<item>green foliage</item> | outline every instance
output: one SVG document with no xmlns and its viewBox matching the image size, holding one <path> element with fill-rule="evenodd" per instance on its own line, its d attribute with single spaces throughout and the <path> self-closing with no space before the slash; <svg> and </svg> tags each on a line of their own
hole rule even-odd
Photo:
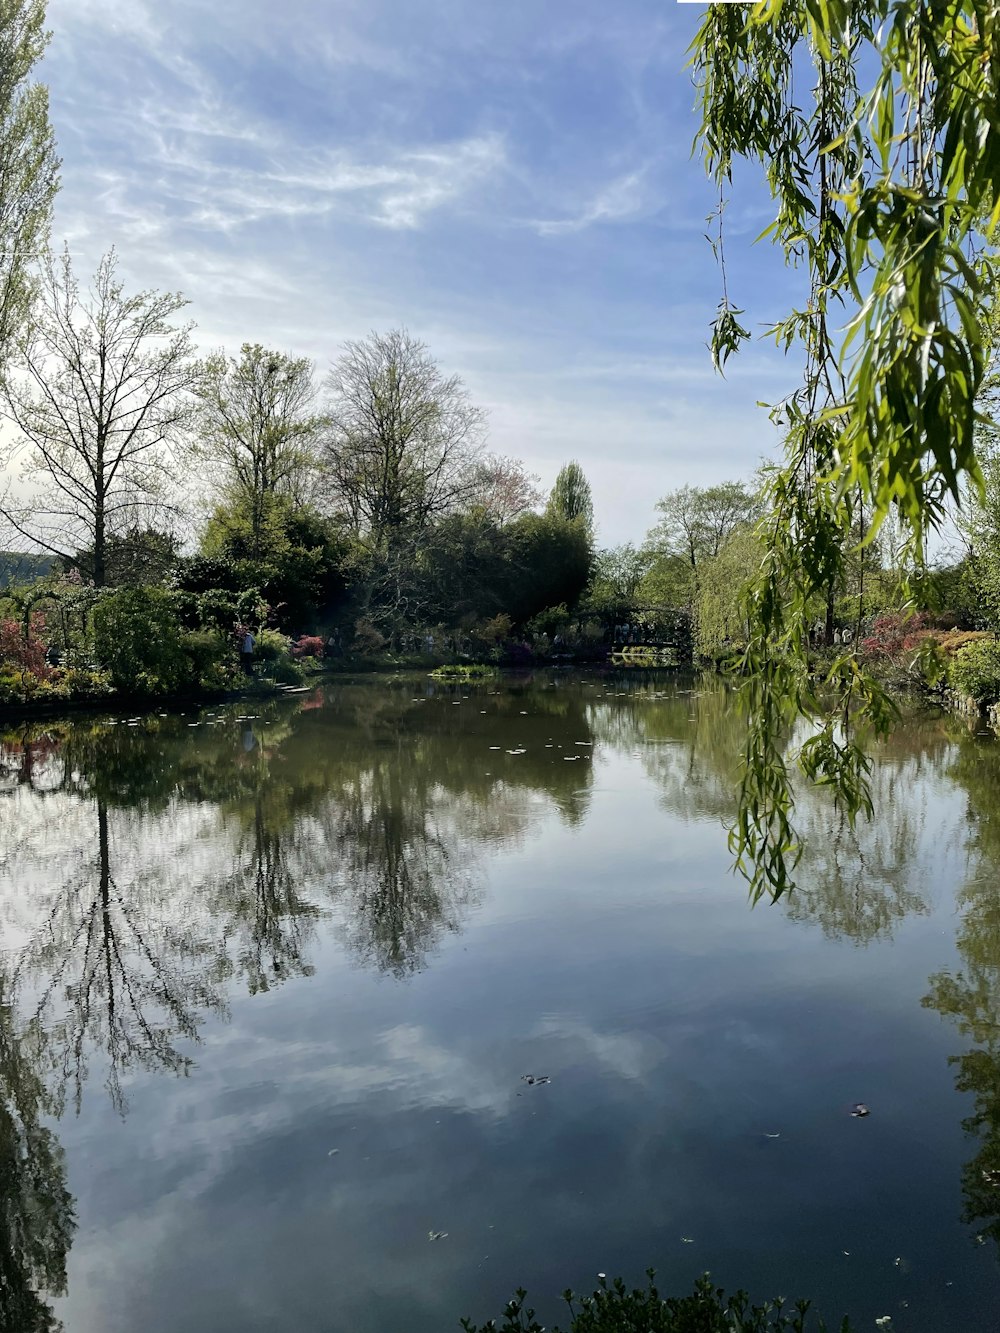
<svg viewBox="0 0 1000 1333">
<path fill-rule="evenodd" d="M 708 658 L 738 647 L 745 647 L 749 634 L 746 612 L 745 590 L 760 567 L 763 553 L 759 540 L 751 529 L 744 529 L 731 535 L 716 556 L 704 560 L 700 569 L 695 605 L 695 636 L 698 652 Z"/>
<path fill-rule="evenodd" d="M 495 667 L 484 664 L 449 664 L 438 667 L 428 674 L 435 679 L 465 681 L 489 679 L 494 678 L 498 673 Z"/>
<path fill-rule="evenodd" d="M 959 694 L 970 697 L 984 704 L 1000 701 L 1000 642 L 983 640 L 966 644 L 949 657 L 946 672 L 948 684 Z"/>
<path fill-rule="evenodd" d="M 570 461 L 558 474 L 547 503 L 546 514 L 550 517 L 579 521 L 584 527 L 589 537 L 593 535 L 594 517 L 592 495 L 590 485 L 582 468 L 576 461 Z"/>
<path fill-rule="evenodd" d="M 996 129 L 996 22 L 992 7 L 969 0 L 944 7 L 903 0 L 817 7 L 806 0 L 772 4 L 709 6 L 693 46 L 692 62 L 701 99 L 700 147 L 720 193 L 718 256 L 723 265 L 722 216 L 735 158 L 758 164 L 776 206 L 767 235 L 805 276 L 803 298 L 770 330 L 780 346 L 800 349 L 805 368 L 802 386 L 772 412 L 785 437 L 785 464 L 769 480 L 761 539 L 766 555 L 746 601 L 751 636 L 741 664 L 749 729 L 733 848 L 755 897 L 788 888 L 799 849 L 792 821 L 791 766 L 825 783 L 850 817 L 870 810 L 863 736 L 883 733 L 893 716 L 881 685 L 847 656 L 837 657 L 821 680 L 809 677 L 807 628 L 813 607 L 843 580 L 846 555 L 861 539 L 872 542 L 889 513 L 897 514 L 904 540 L 900 570 L 921 569 L 927 534 L 942 524 L 948 500 L 961 501 L 963 479 L 982 485 L 975 449 L 977 398 L 983 386 L 993 275 L 986 253 L 1000 210 L 1000 136 Z M 789 728 L 803 718 L 819 733 L 797 752 L 785 749 Z M 722 339 L 723 352 L 743 339 L 732 331 Z M 733 311 L 723 270 L 724 308 Z"/>
<path fill-rule="evenodd" d="M 194 454 L 216 477 L 227 499 L 226 508 L 243 516 L 249 558 L 263 559 L 273 544 L 274 509 L 289 501 L 298 502 L 315 463 L 315 450 L 323 418 L 311 410 L 315 394 L 311 361 L 292 357 L 256 344 L 244 343 L 238 360 L 219 352 L 203 362 L 198 387 L 201 435 Z"/>
<path fill-rule="evenodd" d="M 344 569 L 348 549 L 334 528 L 311 508 L 294 506 L 287 496 L 269 495 L 261 498 L 255 513 L 237 501 L 218 508 L 212 516 L 202 537 L 202 554 L 185 561 L 177 577 L 177 587 L 202 594 L 218 589 L 244 599 L 237 604 L 242 615 L 247 611 L 246 593 L 257 593 L 257 599 L 273 608 L 282 626 L 300 631 L 328 613 L 342 600 L 345 590 Z"/>
<path fill-rule="evenodd" d="M 510 542 L 503 604 L 517 623 L 523 624 L 547 608 L 560 605 L 574 607 L 585 590 L 590 577 L 593 555 L 589 534 L 581 521 L 550 515 L 528 514 L 511 524 L 507 530 Z"/>
<path fill-rule="evenodd" d="M 93 616 L 94 652 L 99 662 L 108 672 L 115 689 L 125 694 L 167 694 L 182 688 L 190 678 L 189 660 L 183 649 L 180 628 L 173 599 L 167 591 L 157 588 L 124 588 L 102 598 L 95 608 Z"/>
<path fill-rule="evenodd" d="M 714 1288 L 707 1273 L 696 1281 L 693 1293 L 682 1298 L 663 1297 L 655 1285 L 655 1272 L 649 1269 L 647 1288 L 629 1290 L 620 1278 L 608 1285 L 602 1275 L 599 1286 L 591 1296 L 578 1297 L 568 1290 L 563 1297 L 569 1308 L 571 1321 L 564 1333 L 736 1333 L 802 1333 L 807 1327 L 808 1301 L 798 1301 L 786 1315 L 782 1298 L 761 1306 L 752 1305 L 744 1291 L 728 1297 L 722 1288 Z M 526 1293 L 522 1288 L 509 1303 L 499 1324 L 494 1320 L 479 1327 L 466 1318 L 460 1322 L 465 1333 L 546 1333 L 533 1311 L 525 1306 Z M 841 1333 L 850 1333 L 846 1318 L 841 1325 Z M 560 1329 L 554 1326 L 550 1333 L 560 1333 Z"/>
<path fill-rule="evenodd" d="M 134 526 L 121 535 L 109 533 L 104 542 L 104 584 L 109 587 L 130 586 L 146 586 L 163 582 L 169 577 L 178 563 L 180 552 L 180 540 L 171 533 L 154 528 Z M 95 565 L 95 550 L 91 547 L 76 553 L 67 564 L 87 578 L 91 578 Z"/>
<path fill-rule="evenodd" d="M 268 664 L 285 659 L 290 659 L 290 641 L 289 637 L 273 629 L 263 627 L 256 636 L 255 657 L 258 662 Z"/>
<path fill-rule="evenodd" d="M 600 550 L 595 554 L 591 582 L 586 594 L 587 610 L 615 619 L 621 618 L 623 612 L 631 610 L 640 596 L 640 589 L 653 561 L 653 554 L 647 550 L 637 550 L 632 543 L 625 543 L 620 546 Z"/>
<path fill-rule="evenodd" d="M 188 668 L 192 682 L 204 690 L 219 690 L 230 686 L 236 681 L 236 663 L 232 643 L 219 630 L 204 629 L 181 633 L 181 647 L 189 664 Z"/>
<path fill-rule="evenodd" d="M 9 0 L 0 9 L 0 369 L 5 369 L 12 343 L 27 318 L 35 285 L 30 264 L 47 242 L 52 206 L 58 186 L 59 162 L 48 114 L 48 93 L 45 85 L 29 81 L 47 46 L 44 0 Z"/>
</svg>

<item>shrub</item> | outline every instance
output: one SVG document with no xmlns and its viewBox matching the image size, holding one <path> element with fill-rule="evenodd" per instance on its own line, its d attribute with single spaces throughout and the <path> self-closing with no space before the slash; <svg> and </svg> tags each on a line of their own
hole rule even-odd
<svg viewBox="0 0 1000 1333">
<path fill-rule="evenodd" d="M 42 638 L 45 630 L 45 619 L 40 613 L 30 615 L 27 637 L 25 636 L 23 621 L 14 619 L 0 619 L 0 663 L 23 672 L 28 672 L 39 680 L 48 679 L 50 671 L 45 661 L 45 645 Z"/>
<path fill-rule="evenodd" d="M 735 1333 L 801 1333 L 806 1329 L 807 1301 L 797 1301 L 789 1314 L 784 1314 L 782 1298 L 761 1306 L 751 1305 L 747 1294 L 741 1291 L 731 1296 L 713 1286 L 707 1273 L 696 1281 L 693 1294 L 679 1298 L 663 1298 L 654 1284 L 654 1271 L 648 1270 L 648 1288 L 629 1291 L 619 1278 L 609 1287 L 601 1276 L 599 1288 L 591 1296 L 577 1297 L 568 1291 L 563 1294 L 572 1320 L 565 1333 Z M 536 1320 L 534 1311 L 524 1307 L 526 1293 L 520 1289 L 506 1308 L 500 1325 L 495 1320 L 479 1327 L 466 1318 L 460 1325 L 468 1333 L 544 1333 L 544 1327 Z M 841 1333 L 850 1333 L 846 1319 L 841 1326 Z M 556 1326 L 550 1333 L 561 1333 Z"/>
<path fill-rule="evenodd" d="M 271 664 L 290 657 L 290 639 L 276 630 L 264 628 L 255 635 L 256 640 L 255 657 L 261 663 Z M 244 627 L 240 627 L 237 632 L 237 638 L 241 641 L 246 631 Z"/>
<path fill-rule="evenodd" d="M 953 689 L 982 703 L 992 703 L 1000 700 L 1000 642 L 982 639 L 967 644 L 956 651 L 949 660 L 947 668 L 947 680 Z"/>
<path fill-rule="evenodd" d="M 865 655 L 879 657 L 895 657 L 904 652 L 918 648 L 928 629 L 928 618 L 925 613 L 920 612 L 908 616 L 902 613 L 892 613 L 877 617 L 873 623 L 871 635 L 862 640 L 861 647 Z"/>
<path fill-rule="evenodd" d="M 309 657 L 322 658 L 324 654 L 324 640 L 318 636 L 305 636 L 300 637 L 292 649 L 294 655 L 300 657 Z"/>
<path fill-rule="evenodd" d="M 108 672 L 115 689 L 127 694 L 165 694 L 181 688 L 190 678 L 189 662 L 182 648 L 180 627 L 171 595 L 163 589 L 150 587 L 127 587 L 110 594 L 96 604 L 93 615 L 94 645 L 96 658 Z"/>
<path fill-rule="evenodd" d="M 232 682 L 235 670 L 234 656 L 225 637 L 219 631 L 206 629 L 181 634 L 181 645 L 189 664 L 189 673 L 193 681 L 206 690 L 224 688 Z"/>
<path fill-rule="evenodd" d="M 362 654 L 371 654 L 379 652 L 385 647 L 387 640 L 370 619 L 362 618 L 355 623 L 355 637 L 353 647 Z"/>
<path fill-rule="evenodd" d="M 294 684 L 300 682 L 303 678 L 302 668 L 290 657 L 276 659 L 268 668 L 268 676 L 279 684 Z"/>
</svg>

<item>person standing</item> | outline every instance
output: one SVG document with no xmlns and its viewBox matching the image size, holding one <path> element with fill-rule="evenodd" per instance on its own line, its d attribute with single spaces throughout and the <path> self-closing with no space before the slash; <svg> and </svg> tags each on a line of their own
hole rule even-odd
<svg viewBox="0 0 1000 1333">
<path fill-rule="evenodd" d="M 249 676 L 253 674 L 253 665 L 256 641 L 254 634 L 248 629 L 243 638 L 241 649 L 241 662 L 244 673 Z"/>
</svg>

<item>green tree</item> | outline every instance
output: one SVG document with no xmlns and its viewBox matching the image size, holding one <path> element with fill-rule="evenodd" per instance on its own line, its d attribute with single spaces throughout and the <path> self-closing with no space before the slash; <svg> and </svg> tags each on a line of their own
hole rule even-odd
<svg viewBox="0 0 1000 1333">
<path fill-rule="evenodd" d="M 689 571 L 687 585 L 689 598 L 694 595 L 700 566 L 707 560 L 717 557 L 725 544 L 736 531 L 753 525 L 759 516 L 761 508 L 758 492 L 743 481 L 732 481 L 705 488 L 686 486 L 668 493 L 657 502 L 656 508 L 661 517 L 647 535 L 645 545 L 651 561 L 662 567 L 669 564 L 675 568 L 681 560 Z"/>
<path fill-rule="evenodd" d="M 128 297 L 117 275 L 117 259 L 113 250 L 101 259 L 89 294 L 82 294 L 67 252 L 45 264 L 44 291 L 27 332 L 18 339 L 16 374 L 5 383 L 7 414 L 18 434 L 0 453 L 0 462 L 20 461 L 31 485 L 26 498 L 18 502 L 10 493 L 0 503 L 0 512 L 25 539 L 72 565 L 76 552 L 91 553 L 85 573 L 98 588 L 107 584 L 108 541 L 137 526 L 147 526 L 176 504 L 174 456 L 188 429 L 196 373 L 189 325 L 178 328 L 172 321 L 187 303 L 180 295 L 146 291 Z"/>
<path fill-rule="evenodd" d="M 35 287 L 32 265 L 47 241 L 52 205 L 58 186 L 59 165 L 48 115 L 48 94 L 46 86 L 29 80 L 47 45 L 44 0 L 6 0 L 0 7 L 0 369 L 5 368 L 12 343 L 26 321 Z"/>
<path fill-rule="evenodd" d="M 189 666 L 181 645 L 180 628 L 173 598 L 166 590 L 157 588 L 124 588 L 105 596 L 96 606 L 93 615 L 94 650 L 99 661 L 110 673 L 114 687 L 127 693 L 168 693 L 181 687 L 189 674 Z"/>
<path fill-rule="evenodd" d="M 315 451 L 323 418 L 312 410 L 315 397 L 312 362 L 305 358 L 295 358 L 255 344 L 245 343 L 237 360 L 220 352 L 204 361 L 198 386 L 200 432 L 194 448 L 194 457 L 209 468 L 229 506 L 245 508 L 255 557 L 262 553 L 268 519 L 268 504 L 272 497 L 288 497 L 299 503 L 305 499 L 315 463 Z"/>
<path fill-rule="evenodd" d="M 239 597 L 253 590 L 274 609 L 278 623 L 298 632 L 330 613 L 344 596 L 348 546 L 338 530 L 309 505 L 296 505 L 289 496 L 272 493 L 261 498 L 256 529 L 251 511 L 237 500 L 221 505 L 213 513 L 202 536 L 201 555 L 185 562 L 177 577 L 177 586 L 185 591 L 201 593 L 218 588 Z"/>
<path fill-rule="evenodd" d="M 974 0 L 938 6 L 903 0 L 817 6 L 803 0 L 708 7 L 691 49 L 701 104 L 700 147 L 720 195 L 714 248 L 723 266 L 723 295 L 712 331 L 712 355 L 719 369 L 749 335 L 730 296 L 724 256 L 724 214 L 736 159 L 758 165 L 774 201 L 774 220 L 765 233 L 803 276 L 802 297 L 771 329 L 779 345 L 803 354 L 803 384 L 773 409 L 785 439 L 785 462 L 768 481 L 763 564 L 747 600 L 752 635 L 743 661 L 748 737 L 733 848 L 755 896 L 781 894 L 790 882 L 800 844 L 793 826 L 792 767 L 830 786 L 851 816 L 871 809 L 866 783 L 868 763 L 857 729 L 887 730 L 893 712 L 881 686 L 844 653 L 819 677 L 809 674 L 809 608 L 838 578 L 856 521 L 872 539 L 893 507 L 904 524 L 912 566 L 923 564 L 928 534 L 942 524 L 948 499 L 960 503 L 964 477 L 980 484 L 974 432 L 989 340 L 987 295 L 992 289 L 991 263 L 984 257 L 1000 214 L 1000 142 L 996 110 L 996 18 L 992 5 Z M 789 723 L 804 716 L 813 721 L 804 743 L 788 750 Z"/>
<path fill-rule="evenodd" d="M 509 527 L 510 540 L 504 604 L 517 623 L 523 624 L 545 609 L 563 604 L 570 608 L 575 607 L 590 580 L 593 555 L 588 528 L 579 518 L 571 519 L 548 513 L 543 515 L 527 514 Z"/>
<path fill-rule="evenodd" d="M 591 488 L 582 467 L 575 461 L 571 461 L 560 470 L 548 499 L 546 510 L 547 516 L 582 522 L 589 538 L 593 537 L 594 515 Z"/>
<path fill-rule="evenodd" d="M 625 543 L 617 547 L 602 549 L 594 557 L 592 578 L 587 593 L 587 606 L 596 613 L 616 619 L 635 606 L 643 580 L 649 570 L 650 558 L 646 551 L 636 549 L 632 543 Z"/>
</svg>

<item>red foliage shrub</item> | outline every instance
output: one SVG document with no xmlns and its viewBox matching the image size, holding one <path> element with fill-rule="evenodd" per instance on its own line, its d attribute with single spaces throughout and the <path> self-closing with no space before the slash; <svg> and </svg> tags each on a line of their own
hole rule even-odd
<svg viewBox="0 0 1000 1333">
<path fill-rule="evenodd" d="M 891 657 L 916 648 L 928 633 L 926 614 L 921 612 L 907 617 L 899 613 L 886 614 L 875 619 L 870 636 L 862 640 L 861 647 L 865 655 Z"/>
<path fill-rule="evenodd" d="M 39 679 L 49 679 L 52 673 L 45 661 L 45 645 L 42 638 L 45 630 L 45 617 L 38 613 L 30 616 L 28 634 L 25 638 L 23 621 L 11 619 L 0 620 L 0 663 L 12 666 L 18 671 L 30 673 Z"/>
<path fill-rule="evenodd" d="M 300 657 L 310 657 L 321 658 L 324 653 L 324 642 L 322 638 L 317 636 L 303 636 L 292 647 L 293 656 Z"/>
</svg>

